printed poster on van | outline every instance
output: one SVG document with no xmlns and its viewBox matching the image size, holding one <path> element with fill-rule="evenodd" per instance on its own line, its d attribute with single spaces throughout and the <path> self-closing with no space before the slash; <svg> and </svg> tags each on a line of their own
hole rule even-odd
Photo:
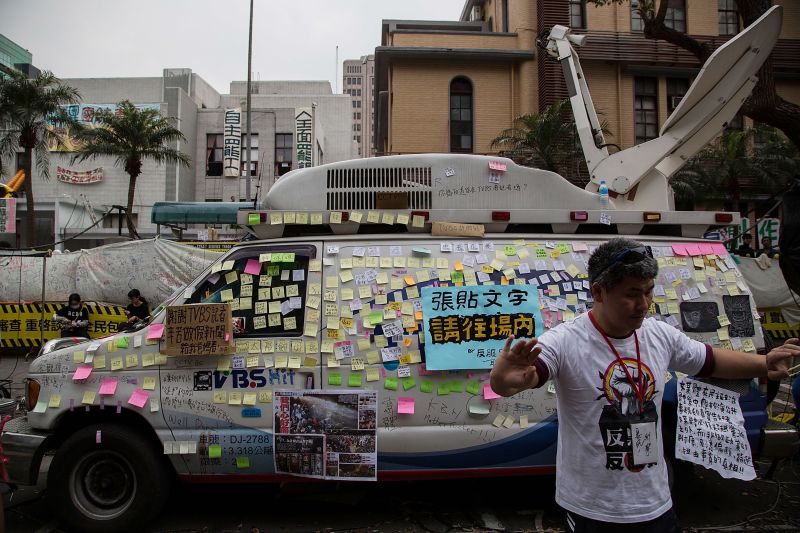
<svg viewBox="0 0 800 533">
<path fill-rule="evenodd" d="M 275 472 L 319 479 L 377 481 L 377 442 L 376 429 L 377 392 L 369 390 L 275 390 L 273 399 Z"/>
<path fill-rule="evenodd" d="M 532 338 L 542 333 L 543 327 L 539 304 L 537 287 L 528 285 L 481 285 L 483 286 L 425 287 L 421 290 L 425 341 L 426 369 L 431 370 L 459 370 L 491 368 L 509 336 L 513 334 L 517 338 Z"/>
</svg>

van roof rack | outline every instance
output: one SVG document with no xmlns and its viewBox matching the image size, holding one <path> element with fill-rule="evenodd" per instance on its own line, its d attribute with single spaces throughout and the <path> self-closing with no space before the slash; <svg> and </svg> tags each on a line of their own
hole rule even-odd
<svg viewBox="0 0 800 533">
<path fill-rule="evenodd" d="M 503 233 L 523 225 L 537 226 L 537 231 L 566 234 L 583 233 L 582 227 L 596 233 L 605 233 L 598 228 L 608 227 L 608 232 L 631 235 L 675 233 L 680 236 L 699 238 L 711 227 L 739 224 L 739 213 L 671 210 L 665 204 L 664 209 L 620 210 L 615 207 L 613 197 L 604 208 L 598 194 L 581 189 L 554 172 L 520 166 L 507 158 L 459 154 L 418 154 L 354 160 L 295 170 L 281 177 L 264 198 L 266 209 L 242 210 L 237 213 L 237 223 L 259 238 L 264 239 L 293 235 L 346 234 L 407 231 L 413 233 L 429 233 L 433 222 L 483 224 L 486 232 Z M 669 190 L 663 190 L 664 198 L 671 197 Z"/>
</svg>

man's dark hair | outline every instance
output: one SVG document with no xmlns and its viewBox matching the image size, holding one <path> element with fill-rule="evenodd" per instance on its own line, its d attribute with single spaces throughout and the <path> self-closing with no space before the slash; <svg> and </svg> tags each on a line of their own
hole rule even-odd
<svg viewBox="0 0 800 533">
<path fill-rule="evenodd" d="M 628 264 L 619 259 L 615 264 L 615 259 L 626 249 L 636 249 L 644 246 L 639 242 L 630 239 L 614 238 L 599 246 L 591 256 L 588 263 L 588 274 L 592 283 L 599 283 L 603 288 L 610 289 L 617 285 L 624 279 L 630 277 L 642 280 L 654 279 L 658 273 L 658 263 L 654 258 L 647 256 L 638 261 Z"/>
<path fill-rule="evenodd" d="M 81 300 L 81 298 L 79 294 L 77 293 L 73 293 L 69 295 L 68 300 L 69 303 L 76 302 L 80 302 Z"/>
<path fill-rule="evenodd" d="M 742 237 L 743 240 L 746 241 L 751 241 L 752 239 L 752 235 L 748 233 L 745 233 Z"/>
</svg>

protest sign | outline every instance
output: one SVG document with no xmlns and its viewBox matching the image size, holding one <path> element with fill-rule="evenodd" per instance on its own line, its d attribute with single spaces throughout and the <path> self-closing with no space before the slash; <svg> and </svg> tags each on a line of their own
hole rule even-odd
<svg viewBox="0 0 800 533">
<path fill-rule="evenodd" d="M 519 338 L 531 338 L 542 332 L 542 324 L 536 287 L 523 285 L 502 286 L 423 287 L 422 293 L 427 369 L 436 370 L 491 368 L 507 338 L 512 334 Z"/>
<path fill-rule="evenodd" d="M 168 306 L 167 310 L 165 331 L 166 345 L 162 352 L 168 355 L 225 355 L 235 353 L 235 344 L 233 339 L 231 306 L 227 304 L 191 304 L 187 305 Z"/>
<path fill-rule="evenodd" d="M 675 454 L 676 458 L 686 460 L 716 471 L 723 477 L 750 480 L 756 477 L 753 465 L 751 451 L 744 425 L 744 420 L 739 403 L 739 394 L 710 384 L 691 379 L 681 378 L 678 383 L 679 390 L 678 419 Z"/>
<path fill-rule="evenodd" d="M 275 472 L 322 479 L 375 481 L 377 477 L 377 449 L 376 426 L 377 392 L 362 390 L 299 390 L 279 391 L 275 390 L 274 395 Z"/>
</svg>

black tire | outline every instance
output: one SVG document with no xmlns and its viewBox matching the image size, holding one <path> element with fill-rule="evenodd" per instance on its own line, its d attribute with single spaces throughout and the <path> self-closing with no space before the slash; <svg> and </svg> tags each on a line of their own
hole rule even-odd
<svg viewBox="0 0 800 533">
<path fill-rule="evenodd" d="M 112 424 L 94 424 L 76 431 L 58 448 L 48 473 L 47 496 L 51 507 L 68 531 L 91 533 L 97 532 L 141 530 L 141 526 L 156 516 L 169 493 L 172 477 L 168 466 L 153 443 L 134 429 Z M 101 444 L 96 444 L 96 432 L 101 430 Z"/>
<path fill-rule="evenodd" d="M 12 398 L 10 391 L 4 386 L 0 386 L 0 398 Z"/>
</svg>

